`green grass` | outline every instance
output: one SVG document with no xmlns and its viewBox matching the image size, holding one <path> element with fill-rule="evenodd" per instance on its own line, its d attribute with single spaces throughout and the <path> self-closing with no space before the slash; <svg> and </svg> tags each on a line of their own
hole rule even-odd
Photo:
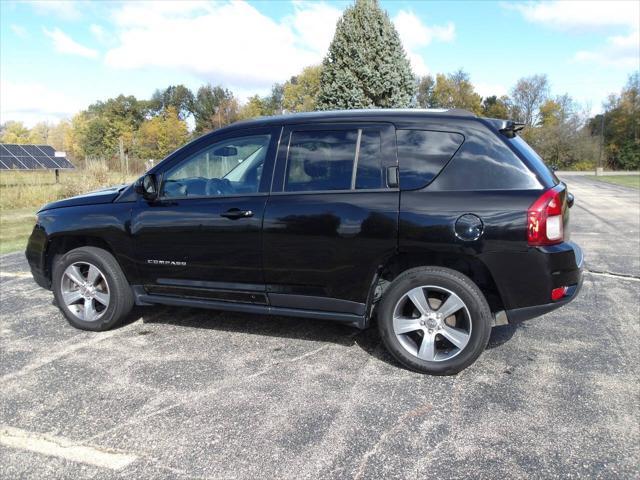
<svg viewBox="0 0 640 480">
<path fill-rule="evenodd" d="M 27 171 L 0 171 L 0 254 L 16 251 L 23 250 L 35 222 L 35 212 L 46 203 L 98 189 L 104 187 L 123 183 L 125 176 L 118 172 L 110 171 L 104 163 L 98 162 L 88 163 L 87 168 L 60 172 L 60 182 L 55 184 L 55 177 L 53 172 Z M 125 181 L 133 181 L 136 175 L 130 175 Z"/>
<path fill-rule="evenodd" d="M 35 223 L 35 213 L 38 208 L 29 207 L 25 208 L 6 210 L 4 209 L 0 210 L 0 254 L 23 250 L 25 249 L 27 240 L 32 230 Z"/>
<path fill-rule="evenodd" d="M 640 189 L 640 175 L 619 175 L 621 176 L 613 175 L 597 176 L 593 177 L 597 180 L 613 184 Z"/>
</svg>

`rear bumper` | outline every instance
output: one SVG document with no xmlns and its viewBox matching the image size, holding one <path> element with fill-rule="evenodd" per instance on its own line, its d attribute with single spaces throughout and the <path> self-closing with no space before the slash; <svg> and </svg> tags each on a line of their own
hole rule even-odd
<svg viewBox="0 0 640 480">
<path fill-rule="evenodd" d="M 565 267 L 569 266 L 570 268 L 549 272 L 552 281 L 550 285 L 553 287 L 568 286 L 568 290 L 563 298 L 557 301 L 536 305 L 506 310 L 506 313 L 509 323 L 517 323 L 543 315 L 566 305 L 575 299 L 578 295 L 581 289 L 583 281 L 583 276 L 584 258 L 582 250 L 578 245 L 572 242 L 568 242 L 563 246 L 568 247 L 572 250 L 575 261 L 573 269 L 567 264 L 566 251 L 564 248 L 560 250 L 547 249 L 541 250 L 541 253 L 551 256 L 550 264 L 554 263 L 552 259 L 554 255 L 564 255 L 562 262 Z"/>
</svg>

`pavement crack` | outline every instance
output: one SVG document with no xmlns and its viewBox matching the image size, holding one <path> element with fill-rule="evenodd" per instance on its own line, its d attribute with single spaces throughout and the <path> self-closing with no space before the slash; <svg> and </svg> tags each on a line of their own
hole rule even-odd
<svg viewBox="0 0 640 480">
<path fill-rule="evenodd" d="M 602 271 L 589 269 L 585 269 L 585 273 L 612 278 L 618 278 L 635 281 L 640 281 L 640 276 L 631 274 L 626 274 L 614 272 Z"/>
<path fill-rule="evenodd" d="M 432 404 L 424 404 L 413 409 L 406 413 L 392 426 L 381 434 L 374 446 L 366 452 L 364 453 L 357 470 L 354 476 L 354 480 L 363 478 L 369 460 L 372 456 L 376 455 L 381 446 L 386 442 L 387 438 L 403 429 L 407 420 L 419 416 L 421 416 L 432 410 Z"/>
</svg>

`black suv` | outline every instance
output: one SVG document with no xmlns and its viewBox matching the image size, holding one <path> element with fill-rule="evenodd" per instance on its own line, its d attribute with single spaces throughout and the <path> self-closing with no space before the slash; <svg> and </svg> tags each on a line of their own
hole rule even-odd
<svg viewBox="0 0 640 480">
<path fill-rule="evenodd" d="M 581 286 L 583 257 L 580 248 L 568 240 L 568 219 L 573 197 L 533 150 L 517 134 L 522 125 L 509 121 L 481 118 L 460 110 L 358 110 L 277 116 L 238 123 L 203 136 L 168 156 L 133 185 L 113 188 L 51 203 L 40 210 L 26 252 L 35 281 L 53 291 L 57 304 L 73 327 L 98 331 L 112 328 L 136 305 L 162 304 L 330 320 L 365 329 L 375 317 L 383 342 L 394 357 L 413 370 L 435 374 L 455 374 L 475 361 L 487 344 L 492 326 L 528 319 L 556 309 L 575 298 Z"/>
</svg>

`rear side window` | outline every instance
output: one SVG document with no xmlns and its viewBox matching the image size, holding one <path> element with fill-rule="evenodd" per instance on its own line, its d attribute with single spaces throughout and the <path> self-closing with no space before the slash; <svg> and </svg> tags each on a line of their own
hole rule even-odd
<svg viewBox="0 0 640 480">
<path fill-rule="evenodd" d="M 377 189 L 383 188 L 382 149 L 381 130 L 374 128 L 363 128 L 365 129 L 295 131 L 291 133 L 284 190 L 288 192 L 305 191 L 323 191 Z"/>
<path fill-rule="evenodd" d="M 422 188 L 432 181 L 444 167 L 458 149 L 465 139 L 461 134 L 446 132 L 419 130 L 396 130 L 400 179 L 400 186 L 402 190 L 412 190 Z"/>
<path fill-rule="evenodd" d="M 358 134 L 358 130 L 318 131 L 298 131 L 292 132 L 290 142 L 285 187 L 285 191 L 313 191 L 336 190 L 349 190 L 351 186 Z"/>
</svg>

